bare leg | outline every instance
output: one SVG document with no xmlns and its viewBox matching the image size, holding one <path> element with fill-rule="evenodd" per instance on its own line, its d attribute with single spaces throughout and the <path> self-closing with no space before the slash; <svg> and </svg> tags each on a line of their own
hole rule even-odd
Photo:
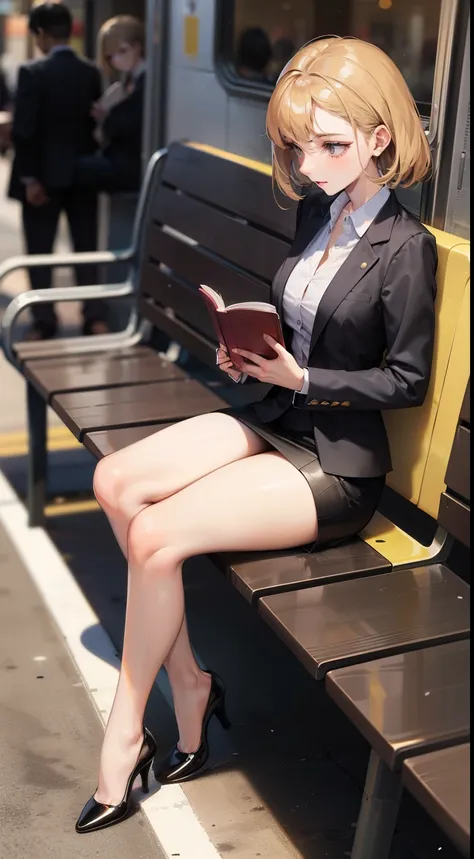
<svg viewBox="0 0 474 859">
<path fill-rule="evenodd" d="M 129 560 L 128 535 L 130 524 L 141 510 L 169 496 L 201 477 L 228 463 L 257 453 L 269 447 L 257 435 L 226 415 L 209 414 L 181 422 L 102 460 L 97 467 L 94 479 L 94 491 L 109 521 L 125 557 Z M 207 703 L 210 686 L 209 675 L 201 671 L 196 661 L 189 640 L 184 615 L 178 629 L 162 630 L 164 644 L 158 652 L 158 666 L 166 659 L 180 733 L 180 746 L 185 752 L 199 737 L 203 714 Z M 142 734 L 141 720 L 136 714 L 142 711 L 142 702 L 137 703 L 137 710 L 129 713 L 128 677 L 123 665 L 102 751 L 97 798 L 115 805 L 118 800 L 113 784 L 123 783 L 137 756 Z M 129 570 L 125 639 L 133 637 L 129 630 L 134 624 L 133 619 L 140 616 L 143 594 L 149 590 L 139 574 L 133 576 Z M 150 607 L 145 598 L 143 624 Z M 154 605 L 152 625 L 156 623 L 158 605 Z M 111 773 L 111 778 L 106 782 L 106 773 Z"/>
<path fill-rule="evenodd" d="M 116 756 L 103 756 L 97 799 L 114 804 L 120 800 L 126 776 L 134 764 L 130 737 L 141 734 L 141 726 L 146 700 L 157 672 L 170 651 L 183 624 L 184 604 L 181 574 L 182 562 L 192 555 L 217 551 L 280 549 L 305 543 L 317 537 L 317 519 L 312 494 L 306 481 L 293 466 L 277 453 L 269 452 L 239 460 L 212 472 L 157 504 L 152 504 L 138 514 L 129 526 L 128 545 L 130 568 L 130 586 L 121 676 L 104 746 L 110 745 Z M 129 738 L 127 763 L 122 756 L 118 765 L 117 750 L 124 750 L 121 740 L 125 727 Z"/>
</svg>

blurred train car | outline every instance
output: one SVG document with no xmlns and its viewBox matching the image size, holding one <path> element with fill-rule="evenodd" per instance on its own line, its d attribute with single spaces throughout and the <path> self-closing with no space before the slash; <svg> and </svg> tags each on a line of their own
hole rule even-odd
<svg viewBox="0 0 474 859">
<path fill-rule="evenodd" d="M 147 101 L 145 161 L 154 149 L 175 139 L 192 139 L 263 162 L 270 162 L 270 147 L 265 132 L 265 110 L 275 80 L 284 63 L 298 47 L 314 37 L 330 34 L 357 36 L 377 44 L 391 56 L 404 75 L 415 98 L 432 149 L 434 169 L 431 180 L 421 186 L 397 192 L 402 203 L 426 223 L 465 238 L 470 236 L 469 185 L 470 171 L 469 0 L 333 0 L 332 4 L 316 0 L 207 0 L 147 0 L 150 82 Z"/>
</svg>

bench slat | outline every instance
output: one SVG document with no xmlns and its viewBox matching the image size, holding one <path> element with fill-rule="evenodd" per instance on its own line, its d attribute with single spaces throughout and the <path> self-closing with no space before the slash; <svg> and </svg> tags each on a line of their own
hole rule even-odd
<svg viewBox="0 0 474 859">
<path fill-rule="evenodd" d="M 161 187 L 154 202 L 153 218 L 162 223 L 177 230 L 196 241 L 205 248 L 237 265 L 241 268 L 266 280 L 270 283 L 288 254 L 289 242 L 275 237 L 208 205 L 183 194 L 178 194 L 170 188 Z"/>
<path fill-rule="evenodd" d="M 171 308 L 177 316 L 183 316 L 187 326 L 192 319 L 192 327 L 196 329 L 208 339 L 215 341 L 215 336 L 211 318 L 208 310 L 201 296 L 198 292 L 198 287 L 179 280 L 171 274 L 165 273 L 154 263 L 149 261 L 144 265 L 142 289 L 142 298 L 149 298 L 163 307 Z M 148 305 L 145 305 L 148 314 Z"/>
<path fill-rule="evenodd" d="M 406 761 L 402 769 L 402 782 L 424 808 L 431 815 L 461 853 L 467 859 L 470 855 L 470 744 L 466 743 L 453 748 L 445 749 L 423 755 Z"/>
<path fill-rule="evenodd" d="M 76 437 L 81 441 L 85 433 L 99 430 L 131 426 L 139 424 L 175 421 L 195 415 L 211 412 L 228 405 L 213 392 L 194 380 L 185 379 L 178 381 L 171 381 L 126 387 L 101 389 L 92 391 L 61 394 L 53 396 L 51 403 L 53 408 Z"/>
<path fill-rule="evenodd" d="M 219 158 L 197 149 L 177 143 L 170 146 L 163 173 L 163 181 L 198 198 L 244 218 L 252 223 L 263 226 L 277 234 L 292 240 L 295 232 L 296 216 L 296 204 L 285 198 L 285 209 L 281 209 L 276 205 L 272 190 L 272 184 L 267 175 L 226 159 Z"/>
<path fill-rule="evenodd" d="M 164 264 L 173 270 L 177 277 L 184 279 L 198 287 L 201 283 L 208 284 L 221 293 L 226 304 L 236 301 L 253 300 L 269 301 L 270 295 L 270 287 L 263 282 L 234 268 L 217 258 L 213 257 L 198 247 L 190 245 L 176 237 L 163 231 L 159 226 L 155 225 L 150 231 L 147 255 L 151 261 Z"/>
<path fill-rule="evenodd" d="M 446 483 L 449 489 L 464 499 L 470 501 L 470 431 L 467 427 L 459 426 L 456 433 L 448 465 L 446 476 Z"/>
<path fill-rule="evenodd" d="M 399 770 L 404 758 L 462 742 L 469 738 L 470 724 L 470 640 L 465 640 L 409 652 L 328 672 L 326 679 L 326 687 L 329 695 L 357 728 L 380 757 L 393 770 Z"/>
<path fill-rule="evenodd" d="M 183 379 L 187 377 L 182 369 L 175 364 L 159 356 L 157 352 L 151 349 L 148 354 L 141 355 L 125 354 L 120 357 L 103 355 L 78 355 L 68 360 L 56 358 L 46 360 L 26 361 L 24 367 L 24 375 L 47 400 L 56 393 L 71 391 L 92 390 L 99 388 Z"/>
<path fill-rule="evenodd" d="M 467 386 L 466 392 L 461 409 L 460 420 L 470 425 L 470 380 Z"/>
<path fill-rule="evenodd" d="M 169 423 L 161 423 L 159 424 L 150 424 L 143 426 L 139 426 L 94 432 L 85 434 L 83 441 L 84 446 L 95 456 L 99 459 L 110 454 L 121 450 L 128 446 L 144 439 L 165 428 L 174 425 Z"/>
<path fill-rule="evenodd" d="M 469 605 L 469 587 L 442 565 L 432 565 L 416 570 L 404 570 L 280 594 L 261 599 L 257 608 L 263 618 L 316 679 L 322 679 L 328 671 L 343 666 L 440 643 L 468 638 L 470 628 Z"/>
<path fill-rule="evenodd" d="M 441 496 L 438 516 L 437 518 L 439 525 L 455 538 L 469 548 L 470 546 L 470 507 L 451 496 L 448 492 L 444 492 Z"/>
<path fill-rule="evenodd" d="M 267 553 L 244 553 L 219 556 L 218 562 L 231 582 L 248 602 L 255 605 L 261 597 L 276 593 L 302 589 L 351 578 L 356 576 L 376 574 L 391 570 L 390 562 L 360 538 L 356 537 L 342 545 L 310 553 L 301 549 Z"/>
<path fill-rule="evenodd" d="M 161 331 L 167 334 L 171 339 L 176 341 L 184 348 L 190 351 L 198 358 L 210 366 L 216 367 L 215 339 L 211 340 L 203 334 L 197 331 L 178 318 L 174 318 L 167 314 L 166 309 L 156 306 L 151 298 L 139 298 L 138 307 L 141 314 Z"/>
</svg>

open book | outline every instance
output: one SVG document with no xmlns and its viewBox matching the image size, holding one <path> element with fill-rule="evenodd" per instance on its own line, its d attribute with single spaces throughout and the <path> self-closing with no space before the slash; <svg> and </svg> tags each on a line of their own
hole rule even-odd
<svg viewBox="0 0 474 859">
<path fill-rule="evenodd" d="M 218 341 L 224 344 L 233 363 L 238 369 L 242 369 L 242 361 L 247 360 L 231 351 L 235 348 L 240 348 L 254 353 L 268 359 L 276 358 L 275 350 L 264 340 L 263 334 L 268 334 L 284 346 L 284 342 L 279 315 L 274 306 L 270 303 L 255 301 L 240 302 L 226 306 L 222 296 L 209 286 L 201 285 L 199 290 L 203 297 L 209 310 Z"/>
</svg>

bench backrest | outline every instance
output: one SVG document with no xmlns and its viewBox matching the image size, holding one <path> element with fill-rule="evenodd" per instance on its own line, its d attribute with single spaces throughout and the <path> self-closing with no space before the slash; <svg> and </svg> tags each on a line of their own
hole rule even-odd
<svg viewBox="0 0 474 859">
<path fill-rule="evenodd" d="M 442 493 L 439 507 L 438 520 L 442 527 L 465 545 L 470 548 L 470 383 L 468 385 L 461 410 L 451 453 L 445 478 L 446 490 Z"/>
<path fill-rule="evenodd" d="M 171 145 L 163 167 L 150 187 L 150 201 L 146 209 L 138 290 L 139 311 L 141 315 L 208 364 L 215 365 L 215 337 L 208 311 L 198 291 L 199 283 L 208 284 L 222 294 L 226 304 L 246 300 L 269 300 L 271 282 L 276 271 L 287 255 L 294 234 L 296 206 L 290 202 L 283 211 L 276 204 L 273 196 L 270 167 L 242 159 L 230 159 L 212 154 L 210 147 L 175 143 Z"/>
<path fill-rule="evenodd" d="M 171 146 L 160 174 L 152 181 L 143 232 L 143 253 L 139 281 L 139 310 L 143 316 L 206 362 L 215 364 L 215 337 L 206 307 L 197 291 L 200 283 L 206 283 L 220 291 L 227 303 L 242 300 L 268 300 L 271 282 L 276 271 L 286 256 L 295 230 L 296 204 L 283 198 L 281 208 L 275 203 L 269 166 L 199 144 L 176 144 Z M 387 479 L 390 486 L 433 518 L 437 517 L 440 497 L 445 489 L 445 476 L 469 372 L 469 244 L 452 235 L 433 229 L 438 249 L 436 344 L 430 388 L 422 408 L 384 413 L 395 467 Z"/>
</svg>

